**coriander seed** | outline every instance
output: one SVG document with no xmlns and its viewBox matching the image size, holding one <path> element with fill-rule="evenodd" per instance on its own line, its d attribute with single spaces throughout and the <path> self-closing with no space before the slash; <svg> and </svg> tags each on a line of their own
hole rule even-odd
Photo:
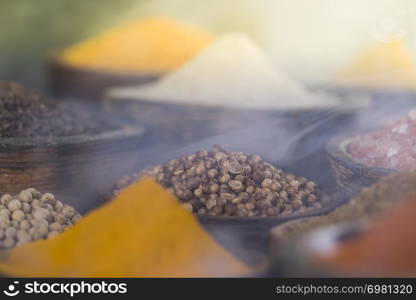
<svg viewBox="0 0 416 300">
<path fill-rule="evenodd" d="M 152 167 L 132 176 L 122 178 L 115 186 L 114 195 L 118 194 L 120 190 L 143 176 L 149 176 L 153 178 L 184 203 L 186 209 L 200 215 L 246 217 L 274 217 L 305 212 L 319 208 L 316 203 L 324 203 L 325 196 L 314 183 L 303 177 L 297 177 L 293 174 L 288 174 L 266 162 L 258 155 L 252 155 L 239 152 L 228 151 L 215 144 L 212 150 L 208 151 L 204 150 L 199 151 L 195 154 L 184 155 L 163 165 Z M 307 201 L 309 195 L 314 195 Z"/>
</svg>

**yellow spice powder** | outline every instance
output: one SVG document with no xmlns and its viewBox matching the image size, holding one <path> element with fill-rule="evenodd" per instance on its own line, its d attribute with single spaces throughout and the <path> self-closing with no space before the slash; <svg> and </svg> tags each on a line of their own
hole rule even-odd
<svg viewBox="0 0 416 300">
<path fill-rule="evenodd" d="M 194 26 L 182 23 L 173 19 L 161 17 L 151 17 L 132 22 L 103 33 L 94 38 L 79 43 L 65 50 L 61 56 L 61 61 L 66 64 L 78 67 L 107 71 L 126 72 L 145 72 L 160 73 L 172 70 L 183 64 L 198 53 L 202 49 L 212 42 L 215 38 L 212 34 Z"/>
<path fill-rule="evenodd" d="M 338 82 L 352 85 L 372 87 L 388 87 L 397 88 L 416 87 L 416 65 L 412 57 L 411 52 L 404 40 L 401 40 L 388 43 L 381 43 L 367 50 L 358 56 L 355 61 L 338 75 Z"/>
</svg>

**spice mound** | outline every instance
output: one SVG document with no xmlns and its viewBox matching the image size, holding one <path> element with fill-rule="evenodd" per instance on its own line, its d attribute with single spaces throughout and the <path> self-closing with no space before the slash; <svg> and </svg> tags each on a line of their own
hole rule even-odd
<svg viewBox="0 0 416 300">
<path fill-rule="evenodd" d="M 95 111 L 93 113 L 79 103 L 66 103 L 55 101 L 45 98 L 31 90 L 17 83 L 0 81 L 0 138 L 19 137 L 42 137 L 65 136 L 97 134 L 106 130 L 116 129 L 116 126 Z"/>
<path fill-rule="evenodd" d="M 195 154 L 185 155 L 178 159 L 172 160 L 166 164 L 147 169 L 135 175 L 122 178 L 116 185 L 115 196 L 122 189 L 136 181 L 141 177 L 148 176 L 152 177 L 169 191 L 182 201 L 185 208 L 199 215 L 221 216 L 256 217 L 265 217 L 286 216 L 322 208 L 323 205 L 329 201 L 329 197 L 323 194 L 314 182 L 302 177 L 297 177 L 292 174 L 286 174 L 281 170 L 264 161 L 260 156 L 224 150 L 219 145 L 214 145 L 212 151 L 202 150 Z"/>
<path fill-rule="evenodd" d="M 180 22 L 174 19 L 162 17 L 149 17 L 130 22 L 103 33 L 91 39 L 79 43 L 65 50 L 60 58 L 65 64 L 78 67 L 117 72 L 144 72 L 159 73 L 173 70 L 185 63 L 214 40 L 214 35 L 198 27 Z"/>
<path fill-rule="evenodd" d="M 331 107 L 339 104 L 337 99 L 322 95 L 316 95 L 310 92 L 298 82 L 276 66 L 268 55 L 253 41 L 247 35 L 240 33 L 229 33 L 218 39 L 181 67 L 164 76 L 157 81 L 145 85 L 117 87 L 109 89 L 106 96 L 111 99 L 151 100 L 177 104 L 198 105 L 210 107 L 222 107 L 254 109 L 297 109 L 315 107 Z"/>
<path fill-rule="evenodd" d="M 64 204 L 60 201 L 55 199 L 54 195 L 49 193 L 42 194 L 35 189 L 29 188 L 14 196 L 5 193 L 0 199 L 0 248 L 10 248 L 33 241 L 44 239 L 49 239 L 71 227 L 81 219 L 81 215 L 71 206 Z"/>
<path fill-rule="evenodd" d="M 367 165 L 375 167 L 380 167 L 394 169 L 402 171 L 411 171 L 416 170 L 416 153 L 413 146 L 416 145 L 416 109 L 409 112 L 408 116 L 387 125 L 380 130 L 361 135 L 353 139 L 347 147 L 347 151 L 350 153 L 352 157 Z"/>
</svg>

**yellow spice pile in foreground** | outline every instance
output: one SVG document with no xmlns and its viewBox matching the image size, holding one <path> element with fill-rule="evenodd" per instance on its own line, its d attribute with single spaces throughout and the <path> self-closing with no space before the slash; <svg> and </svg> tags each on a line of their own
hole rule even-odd
<svg viewBox="0 0 416 300">
<path fill-rule="evenodd" d="M 150 179 L 145 179 L 126 189 L 116 198 L 108 204 L 86 216 L 74 227 L 50 240 L 32 242 L 1 254 L 0 261 L 0 273 L 10 276 L 49 277 L 138 277 L 142 276 L 151 277 L 165 276 L 182 277 L 196 276 L 201 277 L 222 276 L 231 275 L 235 276 L 249 273 L 249 268 L 235 258 L 216 242 L 207 232 L 202 229 L 193 215 L 184 209 L 178 201 L 159 185 Z"/>
<path fill-rule="evenodd" d="M 184 63 L 194 56 L 202 49 L 212 42 L 214 38 L 212 34 L 201 29 L 169 18 L 161 18 L 152 17 L 138 20 L 103 33 L 94 38 L 84 41 L 69 48 L 64 51 L 61 56 L 61 60 L 66 64 L 77 67 L 108 71 L 121 72 L 151 72 L 158 73 L 168 71 L 176 68 Z"/>
</svg>

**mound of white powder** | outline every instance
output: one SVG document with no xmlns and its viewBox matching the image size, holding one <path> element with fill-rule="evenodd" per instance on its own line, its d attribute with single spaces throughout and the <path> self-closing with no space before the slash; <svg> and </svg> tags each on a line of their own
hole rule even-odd
<svg viewBox="0 0 416 300">
<path fill-rule="evenodd" d="M 113 88 L 106 93 L 109 99 L 133 99 L 206 106 L 252 108 L 260 109 L 269 108 L 287 109 L 317 107 L 326 107 L 339 104 L 333 97 L 313 95 L 284 72 L 278 69 L 258 46 L 244 34 L 236 33 L 231 33 L 220 38 L 205 49 L 193 59 L 178 69 L 168 74 L 155 83 L 140 86 Z"/>
</svg>

